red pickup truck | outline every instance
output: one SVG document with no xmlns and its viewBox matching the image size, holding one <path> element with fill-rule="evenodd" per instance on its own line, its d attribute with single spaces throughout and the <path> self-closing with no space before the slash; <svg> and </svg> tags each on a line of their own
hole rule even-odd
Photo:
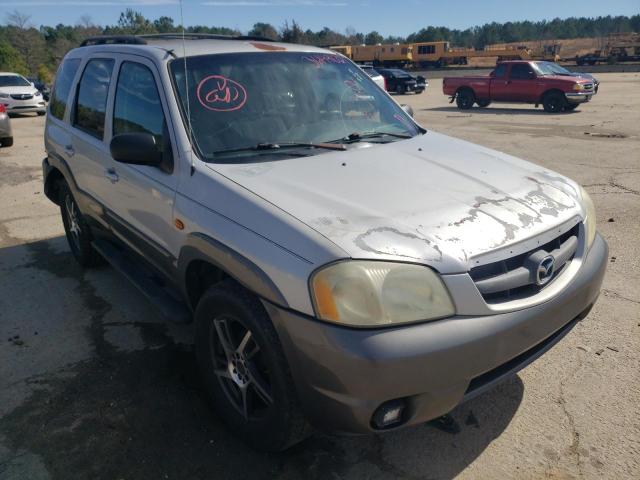
<svg viewBox="0 0 640 480">
<path fill-rule="evenodd" d="M 596 92 L 593 79 L 558 75 L 551 70 L 546 68 L 548 62 L 522 61 L 506 61 L 498 64 L 489 76 L 444 77 L 443 82 L 443 93 L 451 97 L 451 102 L 456 101 L 458 108 L 465 110 L 471 108 L 475 102 L 480 107 L 487 107 L 492 101 L 526 103 L 538 105 L 542 104 L 546 112 L 554 113 L 573 110 L 581 103 L 588 102 Z"/>
</svg>

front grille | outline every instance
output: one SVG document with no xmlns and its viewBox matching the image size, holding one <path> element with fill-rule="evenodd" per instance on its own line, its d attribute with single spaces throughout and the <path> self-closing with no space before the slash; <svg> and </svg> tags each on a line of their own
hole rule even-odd
<svg viewBox="0 0 640 480">
<path fill-rule="evenodd" d="M 593 89 L 593 84 L 591 83 L 586 83 L 588 84 L 584 84 L 584 88 L 587 90 L 589 90 Z"/>
<path fill-rule="evenodd" d="M 522 254 L 500 261 L 472 268 L 469 273 L 487 304 L 496 304 L 532 296 L 538 293 L 552 282 L 564 270 L 574 257 L 578 246 L 579 223 L 571 229 L 548 243 Z M 553 257 L 555 262 L 552 270 L 552 274 L 546 278 L 544 284 L 539 284 L 536 278 L 537 270 L 540 266 L 539 261 L 548 256 Z"/>
<path fill-rule="evenodd" d="M 11 96 L 13 99 L 20 100 L 28 100 L 33 98 L 33 95 L 31 94 L 11 94 Z"/>
</svg>

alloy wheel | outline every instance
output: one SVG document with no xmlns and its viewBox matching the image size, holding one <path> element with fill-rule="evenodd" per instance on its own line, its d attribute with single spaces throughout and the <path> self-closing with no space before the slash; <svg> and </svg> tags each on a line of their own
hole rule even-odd
<svg viewBox="0 0 640 480">
<path fill-rule="evenodd" d="M 76 249 L 80 249 L 80 238 L 82 231 L 80 224 L 79 214 L 78 209 L 71 195 L 67 195 L 65 198 L 65 207 L 68 224 L 68 229 L 71 237 Z"/>
<path fill-rule="evenodd" d="M 210 330 L 210 336 L 212 359 L 215 374 L 228 400 L 246 421 L 259 418 L 264 415 L 273 403 L 272 389 L 269 380 L 269 371 L 265 363 L 261 349 L 252 332 L 238 320 L 226 317 L 220 317 L 213 320 L 213 326 Z"/>
</svg>

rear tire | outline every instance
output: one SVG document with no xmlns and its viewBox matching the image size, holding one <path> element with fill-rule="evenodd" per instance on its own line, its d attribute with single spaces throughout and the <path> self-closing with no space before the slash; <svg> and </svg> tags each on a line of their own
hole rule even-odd
<svg viewBox="0 0 640 480">
<path fill-rule="evenodd" d="M 559 113 L 563 111 L 566 106 L 566 100 L 563 95 L 559 92 L 552 91 L 546 94 L 543 99 L 543 104 L 544 110 L 548 113 Z"/>
<path fill-rule="evenodd" d="M 226 280 L 209 288 L 199 301 L 195 313 L 195 349 L 203 381 L 210 400 L 221 419 L 233 433 L 257 450 L 266 451 L 281 451 L 302 440 L 310 433 L 310 429 L 301 411 L 293 380 L 276 332 L 267 313 L 258 298 L 232 280 Z"/>
<path fill-rule="evenodd" d="M 456 96 L 456 103 L 458 108 L 462 110 L 466 110 L 470 109 L 473 105 L 475 101 L 475 97 L 472 91 L 465 89 L 458 92 Z"/>
<path fill-rule="evenodd" d="M 7 137 L 0 139 L 0 145 L 3 147 L 10 147 L 13 145 L 14 141 L 13 137 Z"/>
<path fill-rule="evenodd" d="M 91 243 L 93 239 L 90 228 L 79 209 L 77 204 L 66 182 L 62 181 L 59 185 L 58 189 L 59 197 L 59 203 L 66 236 L 71 250 L 74 257 L 82 267 L 88 268 L 102 265 L 106 262 L 102 257 L 93 247 Z"/>
<path fill-rule="evenodd" d="M 405 94 L 405 92 L 406 90 L 404 85 L 397 85 L 395 90 L 397 94 L 401 95 Z"/>
</svg>

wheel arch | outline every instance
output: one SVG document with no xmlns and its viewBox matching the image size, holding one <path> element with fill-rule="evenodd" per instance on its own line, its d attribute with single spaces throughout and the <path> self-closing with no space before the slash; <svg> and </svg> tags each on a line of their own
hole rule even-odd
<svg viewBox="0 0 640 480">
<path fill-rule="evenodd" d="M 45 173 L 44 184 L 44 192 L 47 198 L 55 204 L 59 206 L 59 184 L 61 180 L 66 181 L 64 175 L 58 168 L 50 166 L 49 170 Z"/>
<path fill-rule="evenodd" d="M 200 232 L 188 235 L 185 245 L 181 248 L 178 260 L 178 269 L 184 296 L 187 300 L 191 309 L 194 311 L 202 294 L 212 285 L 229 277 L 258 296 L 280 306 L 288 308 L 288 304 L 282 293 L 271 279 L 261 268 L 238 252 L 209 236 Z"/>
<path fill-rule="evenodd" d="M 558 88 L 554 87 L 553 87 L 544 91 L 540 96 L 538 100 L 538 104 L 543 102 L 545 97 L 550 94 L 553 93 L 557 93 L 561 95 L 564 99 L 564 92 Z"/>
<path fill-rule="evenodd" d="M 473 88 L 469 86 L 465 85 L 464 86 L 460 86 L 456 91 L 455 94 L 456 96 L 460 93 L 464 91 L 466 91 L 470 92 L 473 96 L 474 100 L 476 98 L 476 94 Z"/>
</svg>

